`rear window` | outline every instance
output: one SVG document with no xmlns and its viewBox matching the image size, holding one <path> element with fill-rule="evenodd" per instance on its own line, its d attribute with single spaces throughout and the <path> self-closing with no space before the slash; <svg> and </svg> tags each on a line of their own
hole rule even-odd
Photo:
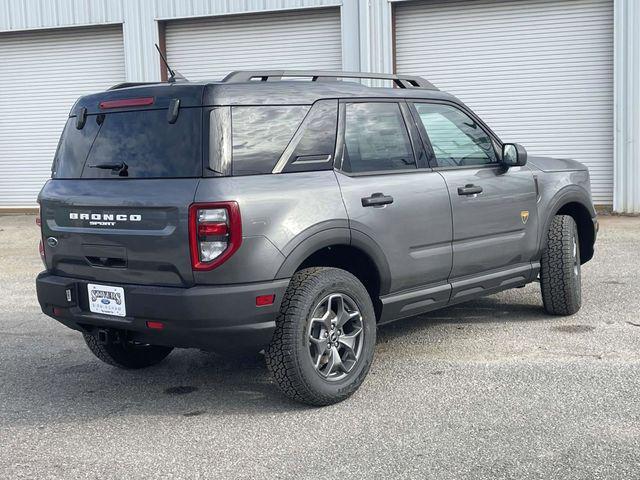
<svg viewBox="0 0 640 480">
<path fill-rule="evenodd" d="M 75 117 L 68 118 L 53 164 L 53 178 L 160 178 L 199 177 L 202 173 L 202 114 L 200 108 L 182 108 L 175 124 L 170 124 L 167 119 L 167 110 L 150 110 L 89 115 L 83 128 L 77 130 Z"/>
</svg>

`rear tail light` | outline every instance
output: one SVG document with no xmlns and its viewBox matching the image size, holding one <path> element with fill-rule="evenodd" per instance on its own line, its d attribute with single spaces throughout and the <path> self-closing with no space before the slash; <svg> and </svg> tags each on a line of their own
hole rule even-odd
<svg viewBox="0 0 640 480">
<path fill-rule="evenodd" d="M 191 204 L 189 211 L 189 225 L 190 247 L 192 266 L 193 270 L 210 270 L 224 263 L 240 246 L 242 239 L 241 220 L 239 208 L 237 202 L 219 202 L 213 203 Z"/>
</svg>

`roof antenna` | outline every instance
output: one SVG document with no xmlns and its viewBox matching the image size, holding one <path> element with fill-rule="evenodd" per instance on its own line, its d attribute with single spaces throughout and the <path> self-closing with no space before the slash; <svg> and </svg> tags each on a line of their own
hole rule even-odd
<svg viewBox="0 0 640 480">
<path fill-rule="evenodd" d="M 154 44 L 160 56 L 170 75 L 168 79 L 167 78 L 168 83 L 174 83 L 179 80 L 188 81 L 185 77 L 178 72 L 173 70 L 169 65 L 167 60 L 160 49 L 158 44 Z"/>
</svg>

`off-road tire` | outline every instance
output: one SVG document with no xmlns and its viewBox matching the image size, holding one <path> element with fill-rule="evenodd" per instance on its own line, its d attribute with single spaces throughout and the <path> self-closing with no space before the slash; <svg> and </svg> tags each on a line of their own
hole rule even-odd
<svg viewBox="0 0 640 480">
<path fill-rule="evenodd" d="M 157 364 L 163 360 L 170 354 L 173 349 L 172 347 L 115 343 L 104 344 L 100 343 L 94 335 L 88 334 L 83 334 L 85 342 L 93 354 L 102 361 L 110 365 L 123 369 L 139 369 L 148 367 Z"/>
<path fill-rule="evenodd" d="M 573 315 L 581 308 L 581 285 L 580 252 L 578 232 L 576 224 L 573 218 L 567 215 L 555 215 L 547 234 L 547 243 L 541 259 L 540 283 L 544 307 L 547 313 L 555 315 Z"/>
<path fill-rule="evenodd" d="M 314 406 L 321 406 L 333 404 L 345 400 L 359 388 L 367 374 L 373 360 L 376 334 L 376 319 L 371 297 L 360 281 L 350 273 L 337 268 L 316 267 L 300 270 L 293 276 L 283 299 L 277 319 L 275 332 L 272 340 L 265 352 L 267 366 L 280 390 L 288 397 L 296 401 Z M 319 375 L 309 354 L 309 346 L 308 329 L 311 316 L 316 305 L 325 297 L 334 294 L 344 294 L 354 300 L 361 314 L 364 337 L 360 357 L 344 379 L 329 381 Z"/>
</svg>

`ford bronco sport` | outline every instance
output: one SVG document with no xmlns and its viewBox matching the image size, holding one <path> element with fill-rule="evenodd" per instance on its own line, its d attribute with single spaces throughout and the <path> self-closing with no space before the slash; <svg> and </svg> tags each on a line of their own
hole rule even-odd
<svg viewBox="0 0 640 480">
<path fill-rule="evenodd" d="M 53 162 L 52 175 L 40 193 L 42 243 L 39 249 L 46 268 L 37 278 L 37 295 L 43 312 L 82 334 L 90 350 L 102 361 L 123 368 L 141 368 L 159 363 L 176 347 L 194 347 L 207 350 L 264 348 L 267 365 L 280 389 L 292 399 L 318 406 L 345 400 L 360 386 L 373 360 L 377 326 L 539 280 L 544 308 L 549 314 L 572 315 L 581 305 L 581 265 L 592 258 L 597 229 L 587 168 L 575 161 L 528 156 L 521 145 L 505 143 L 463 103 L 419 77 L 333 72 L 264 71 L 230 73 L 223 81 L 117 85 L 108 91 L 80 98 L 71 111 Z M 383 79 L 397 88 L 373 88 L 338 77 Z"/>
</svg>

